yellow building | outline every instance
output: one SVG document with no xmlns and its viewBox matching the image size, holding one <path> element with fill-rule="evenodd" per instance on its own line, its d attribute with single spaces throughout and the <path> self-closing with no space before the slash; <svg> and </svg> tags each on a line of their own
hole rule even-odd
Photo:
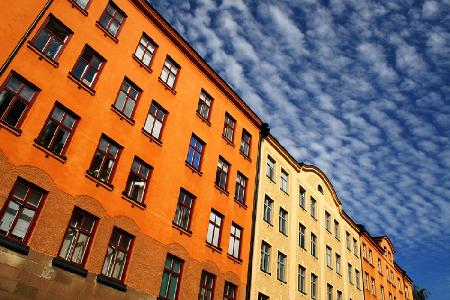
<svg viewBox="0 0 450 300">
<path fill-rule="evenodd" d="M 317 167 L 298 163 L 273 136 L 269 135 L 262 140 L 260 157 L 259 182 L 253 240 L 253 249 L 250 273 L 251 280 L 247 291 L 249 299 L 265 300 L 270 299 L 316 299 L 359 300 L 363 298 L 358 226 L 343 212 L 342 205 L 326 175 Z"/>
</svg>

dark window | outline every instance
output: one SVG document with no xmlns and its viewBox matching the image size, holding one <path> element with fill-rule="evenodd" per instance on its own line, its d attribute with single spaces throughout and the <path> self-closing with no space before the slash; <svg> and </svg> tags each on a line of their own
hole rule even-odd
<svg viewBox="0 0 450 300">
<path fill-rule="evenodd" d="M 327 300 L 332 300 L 333 298 L 333 287 L 329 284 L 327 284 Z"/>
<path fill-rule="evenodd" d="M 246 156 L 249 157 L 250 153 L 251 137 L 250 133 L 249 133 L 244 129 L 243 128 L 242 135 L 242 136 L 240 148 L 240 152 Z"/>
<path fill-rule="evenodd" d="M 311 298 L 313 299 L 317 299 L 318 289 L 318 278 L 315 274 L 311 273 Z"/>
<path fill-rule="evenodd" d="M 117 160 L 120 154 L 121 146 L 117 144 L 113 141 L 104 135 L 102 135 L 91 163 L 89 170 L 88 169 L 89 174 L 102 181 L 108 183 L 112 182 L 112 174 L 115 168 Z"/>
<path fill-rule="evenodd" d="M 233 284 L 226 281 L 225 280 L 224 293 L 224 300 L 236 300 L 237 294 L 237 286 Z"/>
<path fill-rule="evenodd" d="M 175 89 L 174 88 L 179 71 L 180 68 L 179 65 L 168 56 L 167 56 L 161 73 L 160 78 L 166 85 L 173 89 Z"/>
<path fill-rule="evenodd" d="M 230 238 L 228 250 L 228 254 L 236 258 L 240 258 L 240 248 L 242 237 L 242 228 L 237 225 L 233 223 L 232 222 L 231 229 Z"/>
<path fill-rule="evenodd" d="M 147 189 L 150 176 L 153 168 L 149 165 L 144 162 L 135 156 L 128 178 L 126 185 L 125 193 L 127 197 L 139 203 L 143 203 L 145 194 Z"/>
<path fill-rule="evenodd" d="M 99 24 L 114 37 L 117 37 L 119 31 L 121 26 L 125 20 L 126 16 L 124 12 L 120 10 L 116 4 L 110 1 L 107 6 L 99 20 Z"/>
<path fill-rule="evenodd" d="M 258 293 L 258 300 L 268 300 L 270 299 L 269 296 L 265 295 L 261 293 Z"/>
<path fill-rule="evenodd" d="M 228 141 L 232 143 L 234 138 L 234 131 L 236 123 L 235 119 L 230 115 L 227 113 L 226 112 L 225 117 L 223 132 L 223 135 Z"/>
<path fill-rule="evenodd" d="M 288 212 L 282 208 L 280 206 L 279 217 L 279 231 L 285 235 L 287 235 L 287 227 Z"/>
<path fill-rule="evenodd" d="M 315 199 L 311 197 L 311 212 L 310 212 L 312 217 L 315 219 L 317 219 L 317 203 Z"/>
<path fill-rule="evenodd" d="M 271 272 L 270 271 L 270 263 L 271 247 L 269 244 L 264 241 L 262 241 L 261 246 L 261 267 L 260 265 L 261 270 L 267 273 Z"/>
<path fill-rule="evenodd" d="M 16 73 L 12 73 L 4 83 L 0 91 L 0 120 L 13 128 L 19 128 L 38 91 L 36 87 L 32 85 Z"/>
<path fill-rule="evenodd" d="M 320 185 L 318 185 L 318 190 L 322 195 L 324 193 L 323 190 L 322 186 Z"/>
<path fill-rule="evenodd" d="M 316 248 L 317 242 L 317 238 L 315 234 L 311 233 L 311 255 L 317 258 L 317 252 Z"/>
<path fill-rule="evenodd" d="M 75 208 L 65 234 L 58 256 L 66 260 L 77 264 L 84 265 L 92 240 L 98 218 L 78 208 Z"/>
<path fill-rule="evenodd" d="M 57 61 L 65 45 L 69 39 L 73 32 L 69 29 L 61 22 L 51 15 L 49 15 L 47 19 L 34 38 L 32 42 L 33 45 L 46 56 L 52 60 Z"/>
<path fill-rule="evenodd" d="M 281 169 L 280 184 L 280 189 L 286 193 L 287 193 L 290 191 L 288 190 L 289 174 L 283 169 Z"/>
<path fill-rule="evenodd" d="M 298 266 L 298 290 L 303 293 L 306 293 L 306 270 L 303 266 L 299 265 Z"/>
<path fill-rule="evenodd" d="M 275 202 L 266 195 L 264 201 L 264 208 L 263 219 L 270 224 L 272 224 L 273 208 L 273 202 Z"/>
<path fill-rule="evenodd" d="M 125 78 L 120 89 L 115 102 L 114 107 L 125 115 L 129 118 L 131 118 L 135 110 L 136 105 L 141 92 L 141 89 L 131 82 L 129 79 Z"/>
<path fill-rule="evenodd" d="M 186 162 L 196 170 L 200 170 L 201 163 L 205 145 L 205 143 L 196 136 L 193 134 L 191 137 Z"/>
<path fill-rule="evenodd" d="M 246 193 L 247 179 L 244 175 L 239 172 L 238 171 L 236 179 L 235 194 L 234 198 L 241 203 L 244 203 Z"/>
<path fill-rule="evenodd" d="M 275 173 L 276 163 L 274 159 L 269 156 L 267 158 L 266 164 L 267 162 L 266 169 L 266 176 L 272 180 L 273 182 L 275 179 Z"/>
<path fill-rule="evenodd" d="M 218 247 L 219 247 L 220 243 L 221 230 L 223 221 L 223 216 L 217 212 L 212 210 L 210 216 L 208 227 L 207 238 L 207 243 L 213 246 Z"/>
<path fill-rule="evenodd" d="M 84 10 L 85 9 L 86 9 L 90 1 L 91 0 L 69 0 L 73 2 L 77 5 Z"/>
<path fill-rule="evenodd" d="M 70 140 L 72 136 L 79 119 L 80 118 L 58 103 L 56 103 L 45 123 L 44 127 L 42 129 L 36 142 L 49 150 L 54 153 L 58 155 L 63 155 L 66 151 Z"/>
<path fill-rule="evenodd" d="M 91 46 L 86 45 L 77 61 L 72 70 L 73 76 L 89 87 L 93 87 L 98 79 L 98 76 L 106 61 L 106 60 L 90 47 Z"/>
<path fill-rule="evenodd" d="M 280 252 L 278 252 L 277 269 L 277 279 L 283 282 L 286 282 L 286 272 L 287 256 L 284 254 Z"/>
<path fill-rule="evenodd" d="M 150 67 L 152 60 L 154 54 L 157 48 L 157 47 L 156 43 L 144 33 L 141 38 L 135 52 L 135 57 L 145 65 L 145 66 Z"/>
<path fill-rule="evenodd" d="M 225 190 L 227 189 L 228 174 L 229 172 L 230 164 L 225 160 L 221 157 L 219 157 L 217 169 L 216 173 L 216 177 L 215 184 L 222 189 Z"/>
<path fill-rule="evenodd" d="M 202 271 L 200 283 L 200 285 L 198 297 L 199 300 L 211 300 L 213 299 L 215 280 L 216 276 L 212 274 L 205 271 Z"/>
<path fill-rule="evenodd" d="M 102 269 L 101 273 L 105 276 L 121 281 L 123 281 L 126 270 L 128 264 L 132 246 L 134 238 L 133 236 L 118 228 L 114 228 L 111 236 Z"/>
<path fill-rule="evenodd" d="M 303 189 L 300 185 L 299 190 L 299 203 L 300 207 L 301 207 L 305 209 L 306 209 L 305 198 L 306 200 L 306 193 L 305 189 Z"/>
<path fill-rule="evenodd" d="M 299 224 L 299 246 L 305 249 L 305 245 L 306 245 L 305 241 L 306 237 L 306 227 L 300 223 Z"/>
<path fill-rule="evenodd" d="M 178 226 L 186 230 L 188 230 L 190 226 L 191 219 L 193 206 L 194 204 L 195 197 L 184 189 L 180 189 L 180 193 L 179 195 L 178 202 L 173 222 Z"/>
<path fill-rule="evenodd" d="M 204 119 L 209 120 L 210 113 L 212 101 L 213 100 L 206 92 L 202 90 L 200 94 L 197 110 L 197 113 L 201 115 Z"/>
<path fill-rule="evenodd" d="M 11 192 L 0 213 L 0 234 L 7 237 L 18 241 L 22 243 L 26 243 L 29 237 L 35 222 L 38 216 L 47 192 L 20 178 L 16 182 Z"/>
<path fill-rule="evenodd" d="M 163 126 L 167 117 L 168 112 L 157 103 L 154 101 L 152 101 L 151 105 L 146 121 L 144 125 L 144 130 L 157 140 L 160 140 L 162 134 Z"/>
<path fill-rule="evenodd" d="M 182 260 L 176 257 L 169 254 L 166 259 L 162 280 L 159 297 L 159 299 L 169 300 L 173 300 L 178 299 L 179 282 L 181 277 L 183 262 Z"/>
</svg>

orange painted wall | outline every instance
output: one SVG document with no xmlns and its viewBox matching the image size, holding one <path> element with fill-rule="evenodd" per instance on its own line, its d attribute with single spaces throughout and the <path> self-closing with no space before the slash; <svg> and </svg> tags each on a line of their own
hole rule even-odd
<svg viewBox="0 0 450 300">
<path fill-rule="evenodd" d="M 28 40 L 32 38 L 50 12 L 74 32 L 61 56 L 57 67 L 42 59 L 27 46 L 22 47 L 12 63 L 0 79 L 1 84 L 13 69 L 41 89 L 21 127 L 22 133 L 18 136 L 0 126 L 0 148 L 12 164 L 34 166 L 48 173 L 59 188 L 72 195 L 87 195 L 99 200 L 109 216 L 125 216 L 133 219 L 144 234 L 165 244 L 177 243 L 184 247 L 192 258 L 199 261 L 209 260 L 215 262 L 222 272 L 232 272 L 238 275 L 242 283 L 246 281 L 251 225 L 252 201 L 255 181 L 259 131 L 257 122 L 250 120 L 195 64 L 178 48 L 130 0 L 118 0 L 114 1 L 128 16 L 119 35 L 117 44 L 95 25 L 109 1 L 104 0 L 92 0 L 86 16 L 73 6 L 69 0 L 60 0 L 53 3 Z M 67 151 L 67 161 L 63 163 L 34 146 L 33 141 L 38 135 L 56 100 L 82 117 Z M 102 132 L 124 147 L 112 183 L 115 188 L 111 191 L 97 185 L 85 176 Z M 95 87 L 95 96 L 80 88 L 67 77 L 86 43 L 107 60 Z M 142 209 L 123 199 L 121 195 L 135 154 L 154 167 L 145 201 L 147 208 Z M 125 75 L 143 90 L 134 116 L 135 124 L 131 125 L 112 111 L 111 106 L 114 102 Z M 197 196 L 191 225 L 192 237 L 181 233 L 172 227 L 180 186 Z M 153 98 L 169 112 L 162 136 L 162 146 L 152 142 L 141 131 Z M 222 253 L 213 252 L 205 244 L 208 221 L 211 208 L 216 209 L 225 216 L 221 240 Z M 159 46 L 153 60 L 151 73 L 142 68 L 132 57 L 143 32 L 147 33 Z M 200 175 L 191 171 L 185 164 L 189 142 L 192 132 L 200 137 L 206 144 Z M 165 88 L 158 80 L 165 58 L 169 54 L 181 67 L 174 94 Z M 226 257 L 231 222 L 235 222 L 243 228 L 243 242 L 241 250 L 242 264 Z M 229 197 L 214 187 L 215 175 L 219 154 L 232 164 L 228 182 Z M 206 90 L 214 99 L 210 126 L 195 115 L 200 89 Z M 242 172 L 248 179 L 246 209 L 233 201 L 237 171 Z M 237 121 L 234 137 L 235 146 L 228 145 L 222 137 L 225 112 L 229 112 Z M 11 28 L 21 28 L 2 33 L 2 39 L 14 39 L 22 28 L 23 20 L 7 13 L 2 9 L 2 20 L 10 24 Z M 243 127 L 252 135 L 250 161 L 238 152 Z M 30 247 L 49 255 L 56 255 L 32 235 L 29 242 Z M 8 4 L 14 11 L 23 8 L 23 1 L 13 1 Z"/>
</svg>

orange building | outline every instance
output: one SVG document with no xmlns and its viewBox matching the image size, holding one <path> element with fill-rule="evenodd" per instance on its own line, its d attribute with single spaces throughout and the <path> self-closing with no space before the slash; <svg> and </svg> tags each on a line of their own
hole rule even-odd
<svg viewBox="0 0 450 300">
<path fill-rule="evenodd" d="M 2 29 L 1 33 L 0 116 L 0 298 L 31 297 L 38 299 L 62 299 L 78 297 L 83 299 L 159 297 L 163 299 L 178 299 L 245 298 L 255 184 L 262 122 L 237 95 L 145 0 L 83 0 L 31 1 L 1 2 Z"/>
<path fill-rule="evenodd" d="M 388 236 L 373 237 L 365 230 L 364 226 L 360 225 L 360 234 L 363 277 L 364 296 L 366 300 L 413 300 L 412 289 L 412 281 L 406 273 L 394 260 L 395 249 L 391 241 Z"/>
</svg>

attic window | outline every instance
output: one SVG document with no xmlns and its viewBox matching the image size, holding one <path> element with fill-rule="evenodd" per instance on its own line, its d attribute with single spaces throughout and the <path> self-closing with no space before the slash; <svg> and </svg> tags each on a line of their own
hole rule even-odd
<svg viewBox="0 0 450 300">
<path fill-rule="evenodd" d="M 320 185 L 318 185 L 318 190 L 322 195 L 324 193 L 323 190 L 322 186 Z"/>
</svg>

